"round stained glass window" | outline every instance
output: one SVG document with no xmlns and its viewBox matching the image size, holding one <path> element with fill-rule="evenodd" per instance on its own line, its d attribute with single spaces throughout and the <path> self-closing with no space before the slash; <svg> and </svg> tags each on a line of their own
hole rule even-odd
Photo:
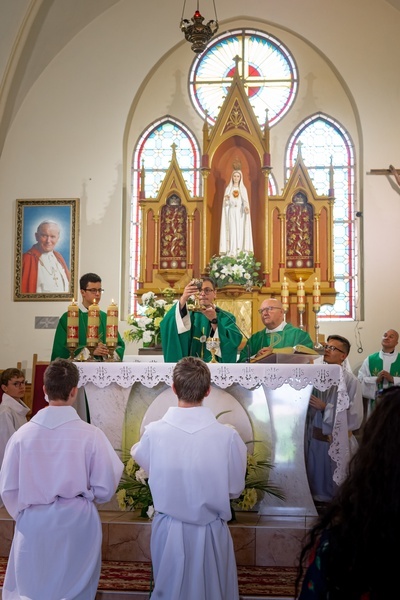
<svg viewBox="0 0 400 600">
<path fill-rule="evenodd" d="M 268 34 L 253 30 L 243 29 L 227 32 L 212 41 L 209 47 L 194 62 L 190 73 L 189 88 L 192 101 L 197 112 L 204 118 L 206 113 L 209 123 L 214 123 L 231 84 L 237 62 L 239 74 L 260 125 L 264 125 L 267 111 L 270 125 L 277 123 L 287 112 L 293 104 L 298 86 L 298 77 L 295 62 L 288 50 L 280 41 Z"/>
</svg>

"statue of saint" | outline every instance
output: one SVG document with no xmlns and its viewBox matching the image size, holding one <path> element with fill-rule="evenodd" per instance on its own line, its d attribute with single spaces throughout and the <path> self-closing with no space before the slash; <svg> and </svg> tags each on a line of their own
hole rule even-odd
<svg viewBox="0 0 400 600">
<path fill-rule="evenodd" d="M 225 191 L 223 202 L 221 222 L 220 240 L 219 253 L 231 256 L 236 256 L 240 251 L 253 252 L 253 242 L 250 213 L 250 208 L 247 191 L 243 181 L 242 171 L 238 170 L 232 172 L 231 180 Z"/>
</svg>

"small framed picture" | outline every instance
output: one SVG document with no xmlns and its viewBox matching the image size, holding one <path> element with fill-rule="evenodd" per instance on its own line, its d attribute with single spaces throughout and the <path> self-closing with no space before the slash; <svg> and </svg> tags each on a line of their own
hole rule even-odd
<svg viewBox="0 0 400 600">
<path fill-rule="evenodd" d="M 17 200 L 16 221 L 16 243 L 14 297 L 14 301 L 35 301 L 58 300 L 63 301 L 77 297 L 77 283 L 76 278 L 78 259 L 79 213 L 79 199 L 33 199 L 31 200 Z"/>
</svg>

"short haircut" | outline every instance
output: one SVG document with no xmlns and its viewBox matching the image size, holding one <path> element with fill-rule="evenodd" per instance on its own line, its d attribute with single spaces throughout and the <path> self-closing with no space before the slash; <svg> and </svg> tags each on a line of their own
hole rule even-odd
<svg viewBox="0 0 400 600">
<path fill-rule="evenodd" d="M 80 279 L 80 290 L 86 290 L 86 288 L 89 282 L 96 283 L 101 283 L 102 281 L 99 275 L 98 275 L 94 273 L 88 273 L 83 275 Z"/>
<path fill-rule="evenodd" d="M 199 403 L 203 400 L 209 389 L 211 384 L 211 376 L 209 368 L 203 360 L 195 357 L 185 357 L 177 363 L 173 371 L 173 382 L 178 399 L 193 404 Z"/>
<path fill-rule="evenodd" d="M 50 363 L 46 369 L 44 375 L 44 384 L 49 400 L 62 400 L 67 401 L 72 389 L 77 386 L 79 379 L 79 371 L 75 364 L 65 359 L 59 358 Z"/>
<path fill-rule="evenodd" d="M 216 283 L 214 279 L 210 277 L 207 276 L 202 278 L 202 282 L 209 282 L 212 286 L 214 291 L 215 289 L 216 291 Z"/>
<path fill-rule="evenodd" d="M 1 374 L 0 385 L 4 385 L 7 386 L 10 380 L 14 378 L 19 378 L 23 377 L 25 380 L 25 376 L 24 374 L 20 369 L 14 368 L 6 368 Z"/>
<path fill-rule="evenodd" d="M 336 340 L 340 342 L 344 347 L 346 354 L 350 354 L 351 345 L 348 339 L 342 336 L 334 334 L 334 335 L 329 335 L 327 339 L 328 343 L 330 340 Z"/>
</svg>

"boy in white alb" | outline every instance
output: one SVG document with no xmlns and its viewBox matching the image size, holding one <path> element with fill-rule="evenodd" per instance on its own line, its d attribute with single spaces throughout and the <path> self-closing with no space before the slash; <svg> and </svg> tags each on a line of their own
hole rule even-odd
<svg viewBox="0 0 400 600">
<path fill-rule="evenodd" d="M 170 407 L 162 419 L 147 425 L 140 442 L 132 448 L 131 453 L 136 462 L 149 474 L 149 481 L 156 513 L 152 523 L 151 548 L 155 585 L 152 596 L 166 600 L 239 600 L 236 564 L 232 539 L 226 522 L 231 519 L 230 499 L 239 497 L 245 485 L 247 449 L 237 431 L 218 422 L 210 409 L 202 405 L 203 398 L 210 393 L 210 370 L 202 360 L 194 357 L 187 357 L 180 360 L 174 368 L 172 388 L 178 399 L 177 406 Z"/>
<path fill-rule="evenodd" d="M 8 368 L 2 372 L 0 379 L 0 383 L 3 393 L 0 408 L 0 468 L 2 463 L 6 446 L 8 441 L 14 432 L 27 422 L 27 415 L 30 409 L 23 401 L 25 390 L 25 379 L 24 374 L 21 370 L 14 368 Z"/>
<path fill-rule="evenodd" d="M 44 391 L 49 399 L 49 406 L 41 410 L 12 436 L 7 445 L 0 474 L 0 491 L 5 507 L 15 521 L 15 529 L 2 592 L 2 600 L 40 599 L 47 600 L 95 600 L 101 565 L 102 526 L 96 505 L 110 500 L 116 489 L 124 466 L 103 432 L 98 428 L 81 420 L 73 405 L 77 397 L 79 374 L 76 364 L 64 359 L 57 359 L 48 366 L 44 375 Z"/>
</svg>

